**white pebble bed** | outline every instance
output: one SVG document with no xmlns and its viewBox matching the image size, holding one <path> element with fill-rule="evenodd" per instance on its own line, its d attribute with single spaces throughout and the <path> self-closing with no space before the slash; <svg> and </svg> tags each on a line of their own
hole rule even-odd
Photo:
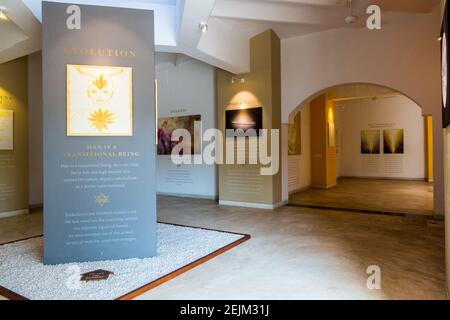
<svg viewBox="0 0 450 320">
<path fill-rule="evenodd" d="M 242 238 L 243 236 L 228 233 L 162 224 L 158 224 L 157 230 L 158 240 L 158 256 L 153 258 L 95 262 L 49 266 L 44 266 L 42 262 L 43 250 L 43 238 L 40 237 L 0 246 L 0 285 L 22 296 L 32 300 L 109 300 L 116 299 L 207 255 Z M 82 273 L 102 269 L 114 272 L 114 276 L 105 281 L 85 282 L 74 281 L 74 266 L 78 266 Z"/>
</svg>

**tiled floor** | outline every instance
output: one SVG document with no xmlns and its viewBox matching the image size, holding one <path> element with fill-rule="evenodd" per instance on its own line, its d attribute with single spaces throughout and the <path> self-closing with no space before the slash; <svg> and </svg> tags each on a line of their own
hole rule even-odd
<svg viewBox="0 0 450 320">
<path fill-rule="evenodd" d="M 274 211 L 218 206 L 214 201 L 159 197 L 158 215 L 159 221 L 252 234 L 251 240 L 184 274 L 143 295 L 138 299 L 445 299 L 444 229 L 439 227 L 427 227 L 425 217 L 398 217 L 292 207 L 284 207 Z M 4 242 L 41 233 L 41 213 L 31 215 L 0 220 L 0 241 Z M 378 265 L 381 269 L 381 290 L 369 290 L 366 284 L 368 276 L 365 270 L 372 265 Z"/>
<path fill-rule="evenodd" d="M 291 205 L 297 205 L 338 209 L 363 210 L 406 214 L 427 215 L 433 215 L 433 184 L 421 181 L 386 180 L 364 179 L 340 179 L 337 186 L 329 189 L 311 189 L 300 193 L 292 194 L 289 200 Z"/>
</svg>

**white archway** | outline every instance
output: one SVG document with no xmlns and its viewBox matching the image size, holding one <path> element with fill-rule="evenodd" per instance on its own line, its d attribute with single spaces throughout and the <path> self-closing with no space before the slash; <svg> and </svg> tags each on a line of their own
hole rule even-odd
<svg viewBox="0 0 450 320">
<path fill-rule="evenodd" d="M 434 144 L 434 153 L 435 211 L 438 216 L 444 216 L 444 183 L 443 138 L 440 83 L 440 44 L 438 38 L 441 26 L 440 9 L 438 5 L 430 14 L 415 15 L 413 20 L 409 14 L 384 14 L 384 21 L 388 21 L 380 31 L 371 31 L 365 28 L 342 28 L 282 40 L 282 123 L 287 124 L 291 113 L 297 109 L 302 103 L 329 88 L 348 83 L 367 83 L 394 89 L 408 97 L 422 107 L 424 115 L 432 115 L 435 123 L 433 132 Z"/>
<path fill-rule="evenodd" d="M 444 194 L 444 188 L 442 176 L 442 174 L 437 166 L 443 161 L 443 157 L 437 158 L 441 154 L 443 154 L 443 144 L 438 142 L 442 140 L 442 130 L 440 125 L 441 117 L 438 117 L 438 122 L 433 116 L 434 122 L 434 131 L 433 135 L 434 147 L 434 152 L 433 156 L 435 169 L 434 172 L 434 206 L 435 214 L 439 215 L 440 210 L 439 206 L 442 202 Z M 295 108 L 291 112 L 288 117 L 290 121 L 304 106 L 317 97 L 334 89 L 341 87 L 359 85 L 375 87 L 378 87 L 390 92 L 395 92 L 407 98 L 415 103 L 422 111 L 422 115 L 433 115 L 433 113 L 426 112 L 422 106 L 414 99 L 400 91 L 386 86 L 372 83 L 352 82 L 348 83 L 343 83 L 324 88 L 315 93 L 310 95 Z M 287 173 L 283 180 L 283 189 L 287 189 L 288 179 L 286 179 Z M 287 141 L 283 141 L 283 143 L 287 143 Z M 284 153 L 283 156 L 288 157 Z M 288 170 L 288 166 L 284 167 Z"/>
</svg>

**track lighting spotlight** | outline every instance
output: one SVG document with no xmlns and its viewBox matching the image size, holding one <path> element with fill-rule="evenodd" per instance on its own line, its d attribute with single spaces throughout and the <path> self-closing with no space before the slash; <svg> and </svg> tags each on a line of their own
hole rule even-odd
<svg viewBox="0 0 450 320">
<path fill-rule="evenodd" d="M 199 25 L 199 30 L 200 28 L 201 32 L 206 33 L 208 30 L 208 24 L 205 22 L 201 22 Z"/>
<path fill-rule="evenodd" d="M 6 8 L 2 7 L 0 7 L 0 19 L 3 20 L 8 20 L 8 12 Z"/>
</svg>

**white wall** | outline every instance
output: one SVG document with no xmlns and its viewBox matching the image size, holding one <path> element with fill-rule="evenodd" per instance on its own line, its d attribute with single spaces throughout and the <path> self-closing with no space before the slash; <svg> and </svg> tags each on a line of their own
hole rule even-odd
<svg viewBox="0 0 450 320">
<path fill-rule="evenodd" d="M 290 193 L 308 188 L 311 186 L 311 141 L 310 132 L 311 134 L 310 125 L 310 105 L 306 104 L 301 110 L 301 155 L 292 155 L 288 156 L 288 189 Z"/>
<path fill-rule="evenodd" d="M 337 123 L 340 133 L 340 171 L 337 176 L 352 177 L 390 178 L 411 179 L 425 179 L 425 161 L 424 122 L 421 109 L 412 100 L 400 95 L 395 97 L 385 98 L 380 98 L 376 100 L 369 99 L 340 102 L 336 108 Z M 389 154 L 383 154 L 383 146 L 382 133 L 383 129 L 404 129 L 404 154 L 393 155 Z M 375 129 L 381 131 L 380 155 L 361 155 L 361 130 L 368 130 Z"/>
<path fill-rule="evenodd" d="M 203 131 L 212 128 L 216 128 L 216 96 L 215 71 L 214 67 L 182 55 L 157 53 L 156 70 L 158 84 L 159 118 L 175 116 L 181 116 L 201 114 Z M 185 165 L 177 166 L 172 163 L 170 156 L 160 155 L 157 158 L 157 194 L 206 198 L 211 199 L 216 199 L 218 194 L 217 185 L 217 166 L 199 165 Z"/>
<path fill-rule="evenodd" d="M 343 28 L 282 40 L 282 123 L 288 123 L 289 116 L 301 105 L 325 89 L 347 83 L 366 83 L 380 85 L 394 89 L 411 98 L 423 108 L 423 113 L 432 115 L 436 124 L 441 123 L 440 64 L 440 45 L 437 39 L 441 27 L 439 7 L 431 13 L 425 14 L 383 13 L 383 29 L 379 31 L 371 31 L 365 28 Z M 443 139 L 442 130 L 437 124 L 434 128 L 434 156 L 435 208 L 437 216 L 444 214 L 443 148 Z"/>
<path fill-rule="evenodd" d="M 29 135 L 29 202 L 30 206 L 39 206 L 43 204 L 43 134 L 42 111 L 42 56 L 40 51 L 29 56 L 28 57 L 28 93 Z"/>
</svg>

